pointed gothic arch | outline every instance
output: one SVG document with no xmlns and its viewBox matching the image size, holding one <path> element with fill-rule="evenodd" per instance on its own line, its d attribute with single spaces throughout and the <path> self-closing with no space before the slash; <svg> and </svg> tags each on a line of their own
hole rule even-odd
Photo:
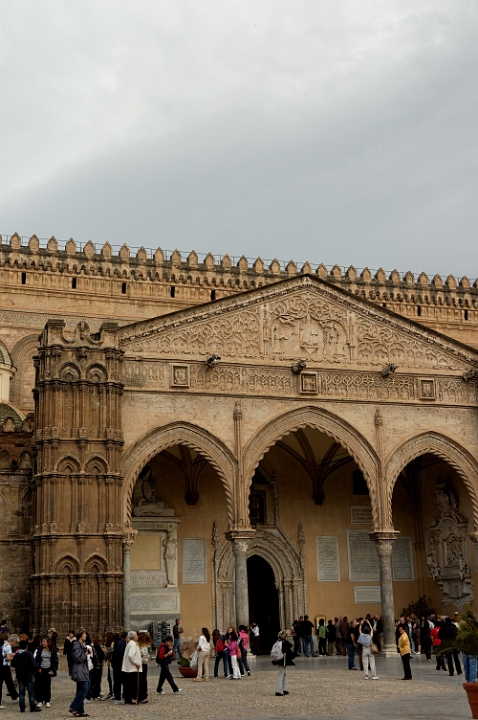
<svg viewBox="0 0 478 720">
<path fill-rule="evenodd" d="M 281 627 L 291 627 L 294 619 L 307 612 L 307 583 L 305 561 L 302 551 L 294 545 L 281 526 L 270 528 L 260 528 L 248 543 L 247 558 L 257 555 L 265 560 L 272 569 L 275 584 L 279 597 L 279 612 Z M 232 543 L 226 539 L 218 550 L 215 559 L 216 575 L 212 578 L 215 585 L 213 595 L 216 599 L 213 620 L 220 629 L 235 624 L 234 577 L 235 567 Z"/>
<path fill-rule="evenodd" d="M 179 421 L 151 430 L 136 441 L 126 453 L 123 463 L 123 474 L 124 478 L 123 493 L 124 521 L 127 525 L 131 510 L 131 499 L 135 483 L 143 467 L 154 457 L 169 447 L 181 444 L 189 447 L 205 457 L 216 470 L 221 480 L 226 496 L 229 523 L 233 525 L 234 511 L 234 492 L 233 487 L 237 464 L 236 460 L 227 446 L 206 430 L 187 422 Z"/>
<path fill-rule="evenodd" d="M 375 450 L 364 436 L 345 420 L 320 407 L 314 406 L 307 406 L 292 410 L 278 416 L 267 423 L 247 444 L 244 451 L 244 477 L 251 478 L 259 463 L 269 449 L 285 436 L 301 428 L 310 427 L 316 429 L 331 438 L 338 443 L 349 453 L 363 473 L 369 489 L 374 528 L 379 526 L 380 519 L 376 485 L 377 481 L 378 457 Z"/>
<path fill-rule="evenodd" d="M 401 472 L 408 464 L 417 458 L 428 453 L 435 455 L 446 462 L 454 468 L 463 481 L 468 491 L 473 509 L 474 528 L 478 530 L 478 495 L 477 491 L 478 483 L 478 463 L 468 451 L 457 442 L 437 432 L 430 431 L 419 435 L 411 437 L 390 455 L 385 464 L 385 476 L 387 485 L 388 509 L 390 521 L 392 517 L 392 499 L 394 487 Z"/>
</svg>

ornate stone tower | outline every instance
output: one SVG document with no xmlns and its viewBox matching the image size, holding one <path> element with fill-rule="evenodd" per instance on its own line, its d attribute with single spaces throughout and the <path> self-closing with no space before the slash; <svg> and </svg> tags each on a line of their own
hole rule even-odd
<svg viewBox="0 0 478 720">
<path fill-rule="evenodd" d="M 36 454 L 36 513 L 34 530 L 33 619 L 32 625 L 35 631 L 45 631 L 52 626 L 63 632 L 82 623 L 92 632 L 120 627 L 122 619 L 122 528 L 120 460 L 123 442 L 121 413 L 122 379 L 122 351 L 116 347 L 115 323 L 104 323 L 97 334 L 91 334 L 87 323 L 79 323 L 71 336 L 65 335 L 65 323 L 61 320 L 50 320 L 41 334 L 39 352 L 35 360 L 36 369 L 34 450 Z"/>
</svg>

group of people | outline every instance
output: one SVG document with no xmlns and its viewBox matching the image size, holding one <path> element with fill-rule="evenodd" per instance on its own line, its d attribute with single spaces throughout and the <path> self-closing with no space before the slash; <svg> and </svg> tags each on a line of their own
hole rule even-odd
<svg viewBox="0 0 478 720">
<path fill-rule="evenodd" d="M 231 625 L 225 634 L 221 634 L 217 628 L 213 632 L 213 643 L 216 655 L 214 669 L 214 677 L 217 678 L 220 664 L 222 659 L 223 665 L 224 677 L 236 680 L 240 679 L 246 675 L 251 675 L 250 667 L 248 662 L 249 642 L 255 636 L 250 637 L 247 627 L 243 625 L 239 625 L 237 632 Z"/>
<path fill-rule="evenodd" d="M 313 633 L 314 625 L 307 614 L 294 621 L 291 632 L 293 640 L 294 652 L 296 656 L 314 657 L 321 656 L 350 656 L 350 647 L 351 643 L 350 630 L 353 622 L 355 622 L 354 628 L 358 628 L 362 618 L 350 622 L 346 616 L 335 617 L 334 621 L 330 618 L 327 623 L 324 618 L 320 618 L 317 627 L 317 648 L 315 645 Z M 365 618 L 373 630 L 375 643 L 380 651 L 383 643 L 383 628 L 381 616 L 376 615 L 372 617 L 369 613 Z M 357 635 L 358 630 L 354 630 Z"/>
<path fill-rule="evenodd" d="M 27 694 L 31 712 L 41 712 L 42 706 L 51 707 L 51 690 L 52 678 L 56 676 L 59 663 L 56 648 L 50 637 L 44 636 L 31 639 L 25 634 L 10 634 L 4 620 L 1 627 L 4 639 L 0 640 L 1 659 L 0 674 L 0 708 L 4 710 L 3 699 L 3 685 L 5 684 L 7 691 L 13 702 L 19 701 L 20 712 L 25 712 Z M 17 682 L 16 688 L 12 675 L 12 668 L 14 669 Z"/>
</svg>

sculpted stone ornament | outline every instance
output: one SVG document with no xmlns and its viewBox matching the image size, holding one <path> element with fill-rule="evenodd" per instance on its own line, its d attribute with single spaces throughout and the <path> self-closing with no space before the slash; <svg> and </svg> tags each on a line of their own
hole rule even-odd
<svg viewBox="0 0 478 720">
<path fill-rule="evenodd" d="M 148 465 L 138 479 L 133 492 L 132 505 L 133 503 L 133 515 L 136 517 L 145 517 L 174 516 L 174 510 L 168 506 L 166 502 L 160 500 L 156 500 L 155 484 L 152 470 Z"/>
<path fill-rule="evenodd" d="M 433 497 L 440 512 L 438 516 L 432 520 L 429 527 L 430 535 L 427 557 L 427 565 L 431 576 L 441 587 L 444 604 L 452 604 L 460 608 L 466 603 L 473 599 L 473 588 L 471 582 L 471 574 L 467 563 L 466 552 L 466 542 L 468 535 L 468 520 L 458 512 L 458 502 L 456 496 L 444 483 L 438 479 Z"/>
<path fill-rule="evenodd" d="M 165 549 L 164 553 L 167 575 L 167 587 L 174 587 L 176 583 L 175 582 L 176 560 L 177 556 L 177 548 L 178 542 L 174 538 L 172 533 L 168 531 L 166 539 L 162 543 Z"/>
</svg>

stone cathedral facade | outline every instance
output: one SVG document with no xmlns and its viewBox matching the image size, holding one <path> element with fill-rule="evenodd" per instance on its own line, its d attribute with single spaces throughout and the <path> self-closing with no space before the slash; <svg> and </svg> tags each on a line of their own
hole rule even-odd
<svg viewBox="0 0 478 720">
<path fill-rule="evenodd" d="M 61 250 L 53 237 L 43 248 L 35 236 L 26 241 L 15 235 L 0 243 L 0 611 L 15 627 L 26 626 L 35 631 L 85 626 L 92 630 L 147 627 L 151 621 L 181 617 L 187 635 L 196 635 L 203 625 L 225 629 L 230 623 L 259 621 L 265 640 L 300 615 L 384 613 L 386 644 L 392 643 L 393 618 L 411 601 L 427 594 L 438 611 L 452 612 L 473 598 L 478 570 L 478 287 L 466 279 L 360 272 L 350 269 L 272 264 L 206 256 L 137 252 L 89 243 L 80 250 L 71 239 Z"/>
</svg>

